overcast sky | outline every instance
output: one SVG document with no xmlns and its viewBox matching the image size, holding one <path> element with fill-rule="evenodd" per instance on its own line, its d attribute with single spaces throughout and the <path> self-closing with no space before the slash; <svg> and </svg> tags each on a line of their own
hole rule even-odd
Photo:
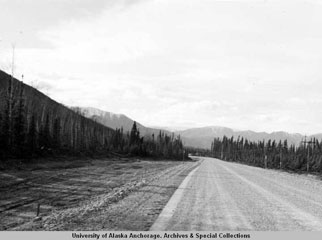
<svg viewBox="0 0 322 240">
<path fill-rule="evenodd" d="M 318 0 L 299 1 L 265 0 L 116 0 L 0 0 L 0 69 L 11 72 L 11 45 L 15 43 L 15 77 L 20 78 L 24 73 L 24 81 L 37 87 L 54 99 L 68 106 L 89 106 L 112 112 L 125 114 L 147 126 L 166 126 L 174 128 L 209 126 L 213 125 L 267 132 L 282 130 L 306 134 L 322 132 L 322 2 Z"/>
</svg>

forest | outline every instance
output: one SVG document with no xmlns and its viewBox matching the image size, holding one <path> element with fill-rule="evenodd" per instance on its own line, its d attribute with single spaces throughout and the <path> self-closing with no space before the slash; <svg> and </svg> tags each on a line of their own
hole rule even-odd
<svg viewBox="0 0 322 240">
<path fill-rule="evenodd" d="M 296 171 L 318 172 L 322 172 L 322 142 L 320 142 L 316 139 L 305 140 L 298 146 L 288 144 L 287 140 L 275 142 L 275 140 L 261 141 L 255 142 L 239 137 L 236 139 L 224 136 L 223 139 L 215 138 L 211 145 L 211 150 L 210 152 L 211 156 L 227 161 L 243 163 L 263 168 L 280 169 Z"/>
<path fill-rule="evenodd" d="M 3 162 L 10 160 L 18 159 L 28 161 L 34 158 L 52 156 L 68 155 L 73 156 L 83 155 L 86 156 L 96 156 L 100 155 L 107 156 L 111 154 L 126 156 L 135 156 L 174 159 L 182 159 L 186 154 L 180 136 L 168 135 L 160 131 L 159 136 L 142 137 L 134 121 L 131 132 L 124 133 L 122 129 L 112 129 L 84 116 L 81 112 L 71 109 L 56 102 L 40 92 L 7 74 L 0 71 L 0 160 Z"/>
</svg>

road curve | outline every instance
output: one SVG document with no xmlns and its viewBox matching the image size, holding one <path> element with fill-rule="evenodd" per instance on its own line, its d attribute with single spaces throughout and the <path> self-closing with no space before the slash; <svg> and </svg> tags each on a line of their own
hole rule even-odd
<svg viewBox="0 0 322 240">
<path fill-rule="evenodd" d="M 163 210 L 156 221 L 150 229 L 154 231 L 208 231 L 222 231 L 226 230 L 237 231 L 247 230 L 254 231 L 322 231 L 322 181 L 318 177 L 286 173 L 281 171 L 263 169 L 235 163 L 227 162 L 212 158 L 198 158 L 201 162 L 200 166 L 188 175 Z"/>
</svg>

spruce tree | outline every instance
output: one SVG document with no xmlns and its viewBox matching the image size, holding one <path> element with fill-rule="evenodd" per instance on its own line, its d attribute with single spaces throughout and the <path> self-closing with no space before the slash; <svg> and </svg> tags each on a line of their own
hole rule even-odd
<svg viewBox="0 0 322 240">
<path fill-rule="evenodd" d="M 58 150 L 60 149 L 61 143 L 61 123 L 60 118 L 56 118 L 54 122 L 53 129 L 53 147 Z"/>
<path fill-rule="evenodd" d="M 27 146 L 29 154 L 31 157 L 36 153 L 37 145 L 37 137 L 36 122 L 34 114 L 31 118 L 30 122 L 29 127 L 27 138 Z"/>
<path fill-rule="evenodd" d="M 15 155 L 19 158 L 23 157 L 25 148 L 26 128 L 25 114 L 24 93 L 23 83 L 21 83 L 20 88 L 20 92 L 19 96 L 18 105 L 14 112 L 15 117 L 14 118 L 14 130 L 13 128 L 14 136 L 13 141 L 14 145 Z"/>
<path fill-rule="evenodd" d="M 137 128 L 136 121 L 134 121 L 131 131 L 130 136 L 130 145 L 133 145 L 137 143 Z"/>
<path fill-rule="evenodd" d="M 1 112 L 0 113 L 0 161 L 3 161 L 5 158 L 4 140 L 4 135 L 2 129 L 3 131 L 3 118 Z"/>
<path fill-rule="evenodd" d="M 51 140 L 50 127 L 49 114 L 47 114 L 46 117 L 45 123 L 42 125 L 39 136 L 39 142 L 40 148 L 42 151 L 46 151 L 50 149 L 48 148 L 51 148 Z"/>
</svg>

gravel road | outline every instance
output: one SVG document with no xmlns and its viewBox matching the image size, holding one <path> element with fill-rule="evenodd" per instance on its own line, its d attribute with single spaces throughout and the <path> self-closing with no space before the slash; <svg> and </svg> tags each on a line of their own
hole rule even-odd
<svg viewBox="0 0 322 240">
<path fill-rule="evenodd" d="M 227 162 L 212 158 L 199 158 L 201 165 L 186 178 L 174 194 L 153 225 L 150 230 L 186 231 L 199 230 L 211 230 L 216 231 L 231 230 L 240 231 L 244 230 L 263 231 L 322 231 L 322 181 L 317 176 L 293 174 L 285 172 L 258 168 L 235 163 Z"/>
</svg>

